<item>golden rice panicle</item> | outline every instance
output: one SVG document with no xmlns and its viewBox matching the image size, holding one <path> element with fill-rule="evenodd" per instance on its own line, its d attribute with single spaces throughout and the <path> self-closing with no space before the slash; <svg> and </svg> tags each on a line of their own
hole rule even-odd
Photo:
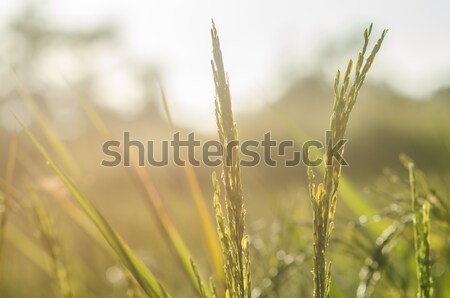
<svg viewBox="0 0 450 298">
<path fill-rule="evenodd" d="M 226 284 L 226 295 L 230 297 L 250 297 L 251 288 L 250 275 L 250 264 L 248 248 L 248 238 L 244 234 L 245 210 L 243 204 L 243 200 L 240 169 L 239 164 L 239 152 L 237 144 L 238 134 L 233 115 L 228 77 L 224 69 L 222 54 L 220 47 L 220 42 L 214 22 L 213 21 L 211 32 L 213 51 L 213 60 L 211 61 L 216 93 L 215 100 L 215 110 L 219 139 L 224 148 L 223 157 L 222 184 L 224 188 L 224 198 L 227 214 L 224 218 L 220 201 L 221 196 L 220 191 L 220 186 L 215 175 L 213 175 L 213 182 L 215 189 L 214 201 L 216 213 L 216 218 L 218 226 L 218 231 L 223 253 Z M 228 151 L 228 144 L 233 144 Z"/>
</svg>

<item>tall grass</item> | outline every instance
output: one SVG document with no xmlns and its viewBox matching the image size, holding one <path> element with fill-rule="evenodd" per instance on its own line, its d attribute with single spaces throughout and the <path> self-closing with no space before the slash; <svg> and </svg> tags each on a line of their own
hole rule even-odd
<svg viewBox="0 0 450 298">
<path fill-rule="evenodd" d="M 322 184 L 321 182 L 316 189 L 314 182 L 314 174 L 311 167 L 308 168 L 310 195 L 313 211 L 313 270 L 314 290 L 313 294 L 315 298 L 322 298 L 329 297 L 330 293 L 331 271 L 331 263 L 327 258 L 327 250 L 329 241 L 334 225 L 334 216 L 336 208 L 338 190 L 342 166 L 340 161 L 333 160 L 333 145 L 327 147 L 323 163 L 325 172 Z M 387 32 L 385 29 L 369 56 L 365 58 L 370 36 L 372 29 L 372 24 L 364 33 L 364 44 L 361 52 L 359 53 L 354 71 L 354 76 L 352 81 L 351 77 L 353 66 L 353 60 L 349 61 L 342 83 L 340 81 L 341 74 L 338 70 L 335 80 L 334 87 L 335 96 L 333 110 L 330 120 L 330 124 L 329 128 L 332 133 L 332 139 L 338 141 L 344 139 L 349 117 L 363 83 Z M 343 147 L 340 152 L 343 153 Z"/>
<path fill-rule="evenodd" d="M 49 215 L 40 197 L 30 184 L 28 187 L 28 195 L 32 203 L 32 210 L 34 211 L 36 220 L 44 246 L 51 256 L 53 272 L 57 282 L 58 288 L 59 296 L 65 298 L 74 297 L 74 291 L 71 284 L 69 274 L 69 269 L 62 250 L 61 244 L 56 232 L 54 221 Z"/>
<path fill-rule="evenodd" d="M 150 174 L 144 168 L 137 166 L 137 159 L 135 152 L 131 152 L 131 161 L 132 170 L 127 172 L 130 174 L 138 189 L 148 200 L 151 212 L 157 222 L 159 229 L 187 274 L 192 285 L 200 295 L 204 290 L 210 295 L 209 288 L 203 289 L 199 287 L 198 279 L 200 278 L 204 284 L 204 278 L 192 265 L 193 262 L 190 251 L 168 213 L 163 203 L 163 199 L 156 187 Z M 202 224 L 209 248 L 213 266 L 213 270 L 218 271 L 217 267 L 221 267 L 221 261 L 217 256 L 217 238 L 213 238 L 212 231 L 212 224 L 204 204 L 204 199 L 198 185 L 198 181 L 191 167 L 185 166 L 185 173 L 200 216 L 202 220 Z M 71 86 L 78 96 L 83 109 L 100 136 L 106 139 L 110 138 L 112 134 L 86 96 L 73 86 Z M 171 129 L 175 130 L 167 100 L 165 93 L 161 85 L 161 94 L 164 107 Z M 222 275 L 216 273 L 216 277 L 220 280 Z"/>
<path fill-rule="evenodd" d="M 152 178 L 145 168 L 133 166 L 130 170 L 134 182 L 149 201 L 149 205 L 160 231 L 173 251 L 179 267 L 187 273 L 188 281 L 196 289 L 196 295 L 203 297 L 249 298 L 252 294 L 249 237 L 246 233 L 245 213 L 238 141 L 238 132 L 233 113 L 229 80 L 225 69 L 217 30 L 213 21 L 211 31 L 213 58 L 211 62 L 215 89 L 215 114 L 219 141 L 223 147 L 223 165 L 220 177 L 213 173 L 212 178 L 214 190 L 213 201 L 217 226 L 217 236 L 213 230 L 211 222 L 196 175 L 190 166 L 185 167 L 185 175 L 199 215 L 214 269 L 220 269 L 208 283 L 203 277 L 187 246 L 164 206 L 162 198 Z M 31 142 L 64 184 L 79 205 L 78 210 L 73 203 L 62 203 L 56 194 L 52 194 L 67 214 L 72 219 L 108 253 L 113 253 L 124 268 L 131 295 L 135 297 L 169 297 L 168 293 L 152 273 L 136 255 L 85 195 L 79 184 L 83 180 L 78 168 L 66 145 L 57 137 L 29 91 L 17 80 L 19 93 L 38 120 L 38 125 L 54 153 L 55 157 L 40 143 L 29 129 L 19 122 Z M 434 201 L 423 199 L 417 190 L 416 173 L 413 162 L 405 159 L 409 174 L 409 185 L 413 213 L 400 216 L 376 239 L 376 243 L 361 271 L 356 297 L 365 298 L 370 297 L 396 243 L 409 223 L 413 221 L 418 286 L 417 298 L 431 298 L 433 294 L 433 281 L 431 277 L 430 220 L 430 212 L 435 211 L 448 224 L 449 213 L 444 201 L 431 190 Z M 356 213 L 372 213 L 374 208 L 358 201 L 359 196 L 350 182 L 343 179 L 341 163 L 332 160 L 332 150 L 326 150 L 323 167 L 319 171 L 324 177 L 316 188 L 313 168 L 308 168 L 310 197 L 313 213 L 313 294 L 315 298 L 330 298 L 331 284 L 331 260 L 329 256 L 329 244 L 333 229 L 338 195 L 348 195 L 348 203 Z M 79 294 L 69 278 L 69 267 L 62 253 L 60 240 L 56 235 L 52 218 L 40 200 L 39 193 L 30 185 L 25 195 L 33 202 L 33 211 L 46 249 L 39 248 L 25 233 L 12 224 L 7 238 L 32 261 L 56 280 L 60 297 L 71 297 Z M 363 84 L 387 32 L 383 32 L 370 53 L 366 54 L 372 29 L 372 25 L 364 31 L 364 43 L 355 64 L 351 59 L 342 78 L 338 70 L 334 84 L 335 97 L 329 128 L 335 141 L 344 139 L 351 112 Z M 0 204 L 18 196 L 12 186 L 16 160 L 16 143 L 13 137 L 9 151 L 10 157 L 7 168 L 5 181 L 0 180 Z M 281 250 L 275 254 L 278 261 L 275 272 L 270 272 L 273 293 L 277 293 L 285 273 L 291 267 L 303 268 L 304 261 L 295 262 L 292 254 L 285 258 L 286 253 Z M 111 134 L 105 124 L 88 101 L 81 101 L 85 112 L 102 137 L 109 138 Z M 172 130 L 176 130 L 172 120 L 164 90 L 161 89 L 164 107 Z M 2 240 L 6 217 L 0 213 L 0 240 Z M 298 227 L 298 223 L 291 222 L 288 227 Z M 299 289 L 297 293 L 305 293 L 305 289 Z M 291 229 L 286 235 L 292 238 Z M 441 204 L 439 208 L 434 208 L 434 204 Z M 61 161 L 62 167 L 58 164 L 56 158 Z M 100 235 L 107 241 L 102 242 Z M 262 257 L 259 262 L 265 261 Z"/>
<path fill-rule="evenodd" d="M 73 196 L 101 233 L 105 239 L 114 250 L 122 262 L 131 273 L 143 289 L 149 296 L 155 297 L 168 297 L 167 293 L 147 267 L 141 262 L 119 235 L 115 232 L 107 221 L 86 197 L 81 192 L 78 188 L 62 170 L 56 163 L 45 148 L 40 143 L 27 127 L 17 118 L 18 121 L 30 140 L 39 152 L 45 159 Z"/>
</svg>

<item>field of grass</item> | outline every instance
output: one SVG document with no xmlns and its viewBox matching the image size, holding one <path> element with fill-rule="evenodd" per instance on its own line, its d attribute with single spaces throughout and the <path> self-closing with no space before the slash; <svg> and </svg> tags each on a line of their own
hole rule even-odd
<svg viewBox="0 0 450 298">
<path fill-rule="evenodd" d="M 234 115 L 232 105 L 232 73 L 226 72 L 226 52 L 222 52 L 218 30 L 213 22 L 211 30 L 212 54 L 211 58 L 217 137 L 202 135 L 203 140 L 215 138 L 223 145 L 241 139 L 262 136 L 259 132 L 272 131 L 278 138 L 291 139 L 298 145 L 310 139 L 321 138 L 328 129 L 336 140 L 350 138 L 350 142 L 340 151 L 351 164 L 347 169 L 335 160 L 330 149 L 320 154 L 326 162 L 318 167 L 274 168 L 262 165 L 252 168 L 241 168 L 238 146 L 223 155 L 224 160 L 231 160 L 231 165 L 215 168 L 171 165 L 163 168 L 139 167 L 136 155 L 132 155 L 130 167 L 101 167 L 101 144 L 128 130 L 143 139 L 165 139 L 175 131 L 188 132 L 173 123 L 170 99 L 158 81 L 159 101 L 151 117 L 121 122 L 93 104 L 87 92 L 68 81 L 65 91 L 77 106 L 88 129 L 77 141 L 68 141 L 62 138 L 41 98 L 33 91 L 20 71 L 10 71 L 14 89 L 34 120 L 31 125 L 15 111 L 11 111 L 20 127 L 16 133 L 1 130 L 0 203 L 0 297 L 359 297 L 410 297 L 431 298 L 450 297 L 449 188 L 449 92 L 443 89 L 442 98 L 427 103 L 405 100 L 389 89 L 373 85 L 363 86 L 370 71 L 383 56 L 383 42 L 390 37 L 386 30 L 376 33 L 371 24 L 362 34 L 360 51 L 334 78 L 318 79 L 298 83 L 279 101 L 249 115 Z"/>
</svg>

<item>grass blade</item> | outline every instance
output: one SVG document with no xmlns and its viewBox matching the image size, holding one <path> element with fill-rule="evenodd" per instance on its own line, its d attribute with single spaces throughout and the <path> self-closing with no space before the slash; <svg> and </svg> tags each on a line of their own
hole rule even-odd
<svg viewBox="0 0 450 298">
<path fill-rule="evenodd" d="M 15 169 L 16 164 L 17 144 L 17 140 L 16 135 L 13 135 L 10 142 L 9 146 L 8 159 L 6 170 L 5 180 L 4 193 L 0 195 L 0 208 L 3 210 L 0 210 L 0 259 L 2 254 L 4 237 L 4 232 L 7 220 L 8 204 L 9 199 L 11 195 L 12 188 Z"/>
<path fill-rule="evenodd" d="M 41 110 L 38 105 L 35 99 L 31 93 L 21 81 L 16 73 L 14 73 L 14 79 L 16 87 L 18 93 L 21 98 L 29 108 L 35 117 L 37 121 L 38 126 L 53 149 L 64 166 L 73 177 L 81 177 L 79 169 L 75 161 L 69 151 L 67 147 L 61 140 L 57 135 L 54 130 L 51 129 L 51 126 L 47 118 Z"/>
<path fill-rule="evenodd" d="M 152 297 L 168 297 L 167 293 L 164 289 L 158 282 L 150 271 L 137 257 L 122 239 L 112 228 L 106 220 L 97 210 L 88 199 L 87 200 L 78 189 L 63 172 L 45 149 L 23 123 L 16 117 L 17 120 L 28 137 L 35 147 L 41 154 L 49 164 L 80 205 L 102 234 L 105 239 L 114 250 L 128 270 L 129 270 L 146 293 Z"/>
<path fill-rule="evenodd" d="M 207 207 L 205 203 L 205 199 L 202 193 L 198 179 L 191 164 L 188 161 L 184 167 L 183 167 L 185 175 L 199 215 L 203 231 L 208 247 L 209 254 L 214 271 L 215 276 L 217 281 L 222 282 L 224 278 L 223 273 L 223 261 L 221 255 L 220 246 L 213 222 L 209 214 Z M 176 133 L 176 128 L 172 118 L 168 101 L 164 90 L 161 84 L 160 86 L 161 95 L 165 112 L 170 126 L 173 133 Z M 181 156 L 181 160 L 185 160 L 185 156 Z"/>
<path fill-rule="evenodd" d="M 164 238 L 168 243 L 189 278 L 190 283 L 197 292 L 201 293 L 202 289 L 198 288 L 197 276 L 192 267 L 190 260 L 192 255 L 165 208 L 160 195 L 154 184 L 150 174 L 142 167 L 137 166 L 136 162 L 137 158 L 135 152 L 131 151 L 131 170 L 126 172 L 133 177 L 132 181 L 136 183 L 137 188 L 150 203 L 150 209 L 156 220 L 159 228 Z M 75 90 L 89 119 L 102 137 L 106 138 L 110 138 L 111 134 L 109 130 L 103 121 L 85 95 L 69 84 L 70 87 Z M 205 291 L 210 296 L 209 288 L 205 287 Z M 203 279 L 200 274 L 199 276 Z"/>
</svg>

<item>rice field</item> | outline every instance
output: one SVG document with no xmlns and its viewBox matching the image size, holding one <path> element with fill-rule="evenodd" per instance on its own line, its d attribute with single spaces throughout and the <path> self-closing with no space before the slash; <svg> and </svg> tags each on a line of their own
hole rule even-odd
<svg viewBox="0 0 450 298">
<path fill-rule="evenodd" d="M 154 79 L 157 102 L 146 111 L 142 119 L 119 120 L 94 103 L 87 90 L 67 79 L 63 90 L 84 120 L 86 131 L 76 141 L 64 139 L 42 97 L 19 69 L 11 69 L 10 76 L 14 93 L 30 115 L 11 110 L 17 129 L 13 132 L 1 131 L 2 149 L 0 187 L 0 297 L 359 297 L 450 297 L 449 246 L 449 200 L 448 91 L 431 103 L 408 101 L 387 89 L 369 83 L 366 90 L 366 78 L 383 58 L 383 47 L 391 34 L 370 24 L 359 36 L 360 48 L 334 77 L 297 83 L 301 90 L 250 115 L 235 113 L 233 107 L 233 73 L 227 71 L 230 61 L 223 46 L 233 38 L 219 39 L 221 26 L 211 23 L 211 56 L 203 58 L 211 63 L 211 84 L 214 88 L 215 135 L 198 134 L 203 141 L 214 141 L 223 147 L 218 156 L 224 163 L 215 167 L 195 166 L 187 162 L 182 168 L 173 164 L 163 167 L 141 166 L 139 150 L 129 150 L 130 166 L 101 167 L 103 143 L 116 139 L 125 130 L 137 139 L 166 140 L 178 131 L 184 140 L 191 131 L 176 124 L 170 93 L 159 78 Z M 349 142 L 336 150 L 327 142 L 322 150 L 303 150 L 302 154 L 324 161 L 318 165 L 282 166 L 277 155 L 278 167 L 262 164 L 252 167 L 241 166 L 246 157 L 237 142 L 258 137 L 270 130 L 278 139 L 292 140 L 296 147 L 307 141 L 321 139 L 327 130 L 335 141 L 349 138 Z M 345 166 L 337 156 L 342 156 L 351 166 Z M 188 153 L 181 152 L 181 158 L 188 161 Z M 118 146 L 117 155 L 123 154 L 123 148 Z M 320 100 L 304 100 L 309 95 Z"/>
</svg>

